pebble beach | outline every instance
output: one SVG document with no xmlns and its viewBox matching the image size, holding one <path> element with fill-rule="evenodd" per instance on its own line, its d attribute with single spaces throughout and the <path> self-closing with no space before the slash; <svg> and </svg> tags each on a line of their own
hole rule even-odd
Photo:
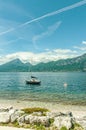
<svg viewBox="0 0 86 130">
<path fill-rule="evenodd" d="M 51 112 L 60 112 L 65 113 L 72 112 L 74 118 L 76 118 L 78 122 L 82 124 L 80 125 L 83 125 L 84 130 L 86 129 L 86 122 L 84 118 L 85 116 L 86 118 L 86 106 L 76 105 L 66 105 L 65 103 L 65 105 L 61 103 L 44 102 L 34 101 L 27 101 L 11 100 L 0 100 L 0 109 L 2 108 L 6 108 L 13 107 L 15 109 L 30 108 L 37 107 L 46 108 Z M 9 130 L 7 129 L 12 130 L 19 130 L 17 129 L 22 130 L 26 130 L 23 128 L 18 129 L 20 128 L 9 127 L 11 128 L 7 127 L 0 126 L 0 130 Z"/>
</svg>

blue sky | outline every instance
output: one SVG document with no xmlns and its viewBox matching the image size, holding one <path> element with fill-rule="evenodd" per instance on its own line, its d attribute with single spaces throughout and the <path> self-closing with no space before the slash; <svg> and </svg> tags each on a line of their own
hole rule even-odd
<svg viewBox="0 0 86 130">
<path fill-rule="evenodd" d="M 69 58 L 83 54 L 86 52 L 86 0 L 56 0 L 5 0 L 0 0 L 0 64 L 16 58 L 20 58 L 21 60 L 25 62 L 30 61 L 31 63 L 31 59 L 32 57 L 34 63 L 44 62 L 66 58 Z"/>
</svg>

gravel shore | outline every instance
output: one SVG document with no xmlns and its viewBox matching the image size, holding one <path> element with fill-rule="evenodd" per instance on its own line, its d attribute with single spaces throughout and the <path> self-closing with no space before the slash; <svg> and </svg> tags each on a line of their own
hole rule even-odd
<svg viewBox="0 0 86 130">
<path fill-rule="evenodd" d="M 66 105 L 65 103 L 65 105 L 61 103 L 44 102 L 36 101 L 28 101 L 30 100 L 26 101 L 14 100 L 0 100 L 0 108 L 7 108 L 8 106 L 8 108 L 12 106 L 13 108 L 20 109 L 30 107 L 40 107 L 49 109 L 50 111 L 57 112 L 65 112 L 63 113 L 68 112 L 69 112 L 69 111 L 73 113 L 74 116 L 78 117 L 82 117 L 86 115 L 86 106 L 78 105 Z"/>
<path fill-rule="evenodd" d="M 86 106 L 78 105 L 71 105 L 59 103 L 46 102 L 34 101 L 29 101 L 28 99 L 28 101 L 12 100 L 0 100 L 0 108 L 6 108 L 13 107 L 15 109 L 29 108 L 28 107 L 30 108 L 35 107 L 39 107 L 46 108 L 52 112 L 61 112 L 63 113 L 72 112 L 74 118 L 76 118 L 76 119 L 86 130 L 86 120 L 85 122 L 86 116 Z M 26 130 L 26 129 L 20 128 L 8 127 L 0 126 L 0 130 Z M 32 129 L 27 129 L 29 130 L 30 130 Z"/>
<path fill-rule="evenodd" d="M 0 126 L 0 130 L 27 130 L 23 128 L 17 128 L 5 126 Z M 26 129 L 29 130 L 33 130 L 31 129 Z"/>
</svg>

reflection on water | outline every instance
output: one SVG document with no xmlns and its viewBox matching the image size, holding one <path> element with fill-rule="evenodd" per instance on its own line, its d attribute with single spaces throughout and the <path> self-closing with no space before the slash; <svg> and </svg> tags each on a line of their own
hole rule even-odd
<svg viewBox="0 0 86 130">
<path fill-rule="evenodd" d="M 30 79 L 31 73 L 27 73 L 25 72 L 21 73 L 17 73 L 9 72 L 11 73 L 4 72 L 2 73 L 1 71 L 0 76 L 0 99 L 13 99 L 30 100 L 37 100 L 57 102 L 76 102 L 80 103 L 84 102 L 85 104 L 86 100 L 86 83 L 85 76 L 86 78 L 86 73 L 81 72 L 77 72 L 69 73 L 70 72 L 54 73 L 55 72 L 51 73 L 52 72 L 46 73 L 34 73 L 34 76 L 38 76 L 41 81 L 41 85 L 27 85 L 25 82 L 29 77 Z"/>
</svg>

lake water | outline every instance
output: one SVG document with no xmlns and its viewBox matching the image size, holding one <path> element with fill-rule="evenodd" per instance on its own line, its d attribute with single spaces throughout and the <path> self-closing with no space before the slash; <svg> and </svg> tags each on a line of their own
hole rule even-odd
<svg viewBox="0 0 86 130">
<path fill-rule="evenodd" d="M 25 82 L 25 80 L 29 79 L 31 75 L 32 74 L 28 72 L 0 72 L 0 97 L 1 101 L 2 99 L 9 100 L 7 99 L 18 100 L 28 100 L 51 102 L 63 103 L 70 104 L 68 103 L 75 104 L 82 104 L 86 105 L 86 73 L 82 72 L 36 72 L 32 73 L 35 76 L 39 77 L 39 78 L 41 81 L 41 85 L 27 85 Z M 67 85 L 64 85 L 64 83 L 67 83 Z"/>
</svg>

